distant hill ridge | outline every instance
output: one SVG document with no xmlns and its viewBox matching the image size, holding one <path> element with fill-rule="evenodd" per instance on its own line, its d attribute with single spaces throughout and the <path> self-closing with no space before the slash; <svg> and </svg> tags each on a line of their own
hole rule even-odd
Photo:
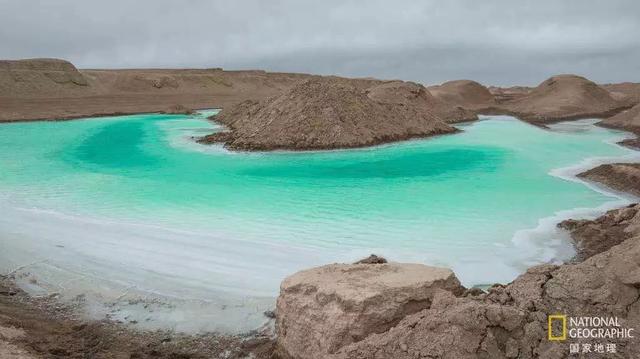
<svg viewBox="0 0 640 359">
<path fill-rule="evenodd" d="M 448 123 L 475 120 L 478 114 L 507 114 L 537 124 L 582 118 L 609 118 L 640 102 L 640 84 L 629 83 L 598 85 L 583 77 L 572 75 L 557 75 L 546 80 L 536 87 L 488 88 L 472 80 L 458 80 L 428 87 L 413 82 L 376 80 L 371 78 L 352 79 L 339 77 L 289 73 L 272 73 L 259 70 L 227 71 L 218 68 L 202 69 L 166 69 L 78 70 L 68 61 L 55 59 L 0 60 L 0 121 L 11 121 L 47 119 L 61 119 L 131 113 L 169 111 L 174 108 L 196 109 L 203 108 L 221 108 L 220 121 L 229 125 L 231 131 L 225 134 L 208 137 L 205 141 L 221 140 L 231 147 L 248 149 L 283 148 L 329 148 L 345 146 L 361 146 L 403 139 L 452 132 Z M 633 111 L 606 124 L 640 133 L 640 122 Z M 287 137 L 286 132 L 269 133 L 285 124 L 298 130 L 298 136 Z"/>
</svg>

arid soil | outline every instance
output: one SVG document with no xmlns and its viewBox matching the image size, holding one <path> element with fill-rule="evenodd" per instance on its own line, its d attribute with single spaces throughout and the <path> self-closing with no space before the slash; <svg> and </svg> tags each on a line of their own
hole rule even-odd
<svg viewBox="0 0 640 359">
<path fill-rule="evenodd" d="M 227 148 L 235 150 L 269 150 L 284 149 L 299 150 L 345 148 L 369 146 L 381 143 L 457 132 L 455 128 L 447 124 L 430 109 L 426 89 L 416 84 L 393 84 L 390 90 L 388 84 L 376 85 L 365 90 L 355 86 L 350 80 L 330 77 L 324 77 L 305 81 L 280 95 L 258 102 L 248 100 L 223 112 L 214 119 L 228 127 L 229 131 L 217 133 L 203 137 L 200 141 L 204 143 L 223 142 Z"/>
<path fill-rule="evenodd" d="M 598 85 L 582 77 L 571 75 L 554 76 L 534 88 L 516 86 L 508 88 L 486 87 L 473 81 L 459 80 L 428 87 L 410 82 L 369 79 L 351 79 L 287 73 L 270 73 L 262 71 L 225 71 L 221 69 L 173 69 L 79 70 L 67 61 L 54 59 L 0 60 L 0 121 L 56 120 L 147 112 L 176 112 L 172 108 L 196 109 L 209 108 L 223 108 L 219 120 L 230 127 L 231 131 L 206 138 L 204 142 L 224 142 L 231 148 L 246 150 L 291 149 L 320 149 L 366 146 L 384 142 L 448 133 L 452 130 L 440 124 L 476 120 L 478 114 L 507 114 L 540 125 L 556 121 L 583 118 L 609 118 L 640 102 L 640 84 L 629 83 Z M 623 116 L 603 121 L 604 126 L 624 129 L 639 133 L 640 123 L 635 110 Z M 323 88 L 302 85 L 309 81 L 323 84 Z M 288 96 L 293 96 L 299 104 L 283 103 Z M 385 108 L 389 118 L 374 112 Z M 418 117 L 408 121 L 401 120 L 411 116 Z M 342 94 L 347 95 L 344 99 L 337 98 Z"/>
<path fill-rule="evenodd" d="M 480 110 L 494 106 L 496 102 L 494 95 L 484 86 L 474 81 L 466 80 L 448 81 L 440 85 L 428 87 L 429 92 L 435 97 L 454 106 L 461 106 L 467 109 L 474 110 Z"/>
<path fill-rule="evenodd" d="M 548 79 L 527 93 L 515 96 L 509 100 L 504 100 L 491 111 L 487 112 L 509 114 L 529 122 L 542 125 L 552 122 L 585 118 L 608 118 L 632 106 L 633 102 L 629 98 L 617 99 L 605 89 L 583 77 L 572 75 L 558 75 Z"/>
<path fill-rule="evenodd" d="M 382 263 L 356 263 L 354 264 L 332 264 L 301 271 L 288 277 L 282 282 L 276 308 L 279 351 L 280 355 L 286 357 L 294 353 L 294 357 L 309 359 L 324 359 L 344 346 L 360 341 L 373 334 L 387 332 L 405 317 L 428 307 L 439 290 L 444 290 L 460 294 L 465 290 L 450 269 L 427 266 L 420 264 Z"/>
<path fill-rule="evenodd" d="M 608 187 L 620 192 L 626 192 L 634 195 L 640 197 L 640 164 L 634 163 L 616 163 L 612 164 L 604 164 L 579 174 L 578 177 L 603 184 Z"/>
<path fill-rule="evenodd" d="M 85 321 L 76 317 L 73 308 L 60 305 L 54 298 L 31 298 L 15 287 L 9 279 L 0 277 L 0 359 L 69 358 L 113 359 L 146 358 L 189 359 L 228 358 L 270 358 L 274 345 L 272 337 L 257 333 L 247 337 L 221 336 L 213 334 L 195 335 L 184 335 L 159 331 L 153 332 L 147 331 L 141 332 L 130 329 L 121 323 L 104 321 Z"/>
<path fill-rule="evenodd" d="M 640 104 L 633 107 L 614 116 L 604 120 L 599 124 L 605 127 L 620 129 L 632 132 L 636 134 L 640 134 Z"/>
<path fill-rule="evenodd" d="M 197 69 L 173 70 L 169 69 L 77 70 L 70 62 L 54 59 L 31 59 L 33 60 L 0 61 L 0 122 L 43 119 L 54 120 L 106 115 L 165 111 L 169 106 L 180 105 L 193 109 L 210 108 L 224 108 L 248 99 L 261 99 L 279 93 L 300 81 L 314 76 L 302 74 L 268 73 L 263 71 L 224 71 L 220 69 Z"/>
<path fill-rule="evenodd" d="M 501 87 L 493 86 L 489 86 L 488 89 L 494 97 L 496 103 L 500 104 L 511 101 L 524 96 L 529 93 L 533 89 L 530 87 L 523 86 Z"/>
<path fill-rule="evenodd" d="M 449 94 L 445 97 L 461 99 L 459 102 L 448 102 L 444 98 L 440 98 L 432 93 L 431 88 L 426 88 L 422 85 L 413 82 L 395 81 L 388 81 L 371 87 L 366 89 L 367 96 L 377 102 L 392 104 L 398 104 L 404 106 L 416 107 L 424 111 L 429 112 L 436 116 L 445 123 L 452 123 L 477 120 L 477 114 L 469 108 L 473 107 L 471 102 L 462 101 L 464 99 L 455 92 L 461 88 L 449 88 L 440 92 L 443 94 Z"/>
<path fill-rule="evenodd" d="M 610 92 L 611 96 L 616 99 L 623 101 L 630 101 L 634 103 L 640 103 L 640 83 L 624 82 L 622 83 L 610 84 L 606 84 L 600 85 L 605 89 Z"/>
</svg>

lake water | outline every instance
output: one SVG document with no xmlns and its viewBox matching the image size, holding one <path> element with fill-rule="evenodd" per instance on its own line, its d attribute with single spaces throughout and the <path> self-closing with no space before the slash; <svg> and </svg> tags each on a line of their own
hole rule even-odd
<svg viewBox="0 0 640 359">
<path fill-rule="evenodd" d="M 169 327 L 186 331 L 212 330 L 235 331 L 251 330 L 266 320 L 261 313 L 272 306 L 282 278 L 298 270 L 325 263 L 351 261 L 375 252 L 395 261 L 408 261 L 451 267 L 466 286 L 510 281 L 532 264 L 563 261 L 574 254 L 565 234 L 554 227 L 563 218 L 594 216 L 608 208 L 625 204 L 626 199 L 582 183 L 571 176 L 598 163 L 615 160 L 637 160 L 636 152 L 613 144 L 626 134 L 593 126 L 594 121 L 561 122 L 547 131 L 507 117 L 486 117 L 481 121 L 460 126 L 462 133 L 363 149 L 298 153 L 234 153 L 217 146 L 198 145 L 189 137 L 209 133 L 217 126 L 205 120 L 208 111 L 195 116 L 151 114 L 59 122 L 0 124 L 0 271 L 15 274 L 26 289 L 36 294 L 59 293 L 61 299 L 78 302 L 88 314 L 132 321 L 147 327 Z"/>
</svg>

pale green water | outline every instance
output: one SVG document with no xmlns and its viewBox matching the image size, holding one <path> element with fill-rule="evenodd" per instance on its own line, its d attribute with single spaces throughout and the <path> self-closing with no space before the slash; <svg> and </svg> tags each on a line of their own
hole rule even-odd
<svg viewBox="0 0 640 359">
<path fill-rule="evenodd" d="M 194 144 L 187 136 L 210 132 L 212 125 L 200 118 L 162 115 L 141 115 L 54 123 L 43 122 L 0 125 L 0 193 L 5 214 L 0 226 L 0 241 L 8 268 L 29 262 L 34 257 L 47 259 L 55 268 L 64 268 L 71 257 L 75 269 L 161 293 L 207 297 L 209 288 L 239 294 L 274 295 L 283 276 L 301 268 L 328 262 L 350 260 L 374 252 L 399 261 L 415 261 L 453 267 L 466 285 L 510 280 L 529 265 L 571 256 L 570 245 L 553 228 L 553 219 L 538 226 L 540 219 L 554 216 L 558 211 L 595 208 L 616 199 L 581 184 L 549 175 L 551 170 L 581 163 L 585 158 L 633 156 L 631 151 L 611 144 L 622 134 L 583 122 L 557 126 L 555 131 L 546 131 L 509 118 L 494 118 L 464 126 L 461 134 L 395 144 L 368 149 L 306 153 L 233 154 L 219 148 Z M 530 233 L 517 231 L 539 227 Z"/>
</svg>

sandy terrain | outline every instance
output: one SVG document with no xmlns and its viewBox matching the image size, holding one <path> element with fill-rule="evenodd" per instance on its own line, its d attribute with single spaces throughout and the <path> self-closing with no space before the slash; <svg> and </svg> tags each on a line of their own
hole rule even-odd
<svg viewBox="0 0 640 359">
<path fill-rule="evenodd" d="M 180 70 L 78 70 L 66 61 L 51 59 L 0 61 L 0 121 L 47 119 L 64 119 L 104 115 L 162 111 L 174 105 L 180 105 L 194 109 L 227 107 L 248 99 L 260 99 L 276 94 L 298 82 L 312 76 L 301 74 L 268 73 L 263 71 L 224 71 L 220 69 Z"/>
<path fill-rule="evenodd" d="M 15 287 L 10 280 L 0 277 L 0 359 L 61 358 L 119 359 L 124 358 L 157 358 L 186 359 L 195 358 L 245 358 L 251 355 L 255 358 L 269 358 L 273 349 L 273 341 L 271 336 L 257 333 L 246 337 L 220 336 L 214 334 L 196 335 L 191 336 L 159 331 L 148 331 L 144 332 L 132 330 L 120 323 L 107 321 L 89 322 L 80 319 L 75 316 L 73 307 L 65 307 L 56 302 L 54 298 L 31 298 Z"/>
<path fill-rule="evenodd" d="M 446 82 L 440 85 L 428 87 L 429 92 L 435 97 L 444 101 L 453 106 L 460 106 L 472 110 L 479 110 L 494 106 L 496 101 L 493 94 L 484 86 L 474 81 L 466 80 L 459 80 Z"/>
<path fill-rule="evenodd" d="M 555 76 L 534 87 L 487 88 L 473 81 L 460 80 L 429 87 L 409 82 L 325 77 L 304 74 L 272 73 L 261 71 L 225 71 L 221 69 L 179 69 L 78 70 L 70 62 L 53 59 L 32 59 L 13 61 L 0 61 L 0 121 L 53 120 L 132 113 L 171 111 L 178 106 L 188 109 L 223 108 L 220 120 L 229 125 L 233 123 L 232 132 L 207 139 L 222 140 L 232 148 L 249 150 L 282 148 L 307 149 L 365 146 L 379 143 L 452 132 L 448 127 L 433 124 L 440 122 L 451 123 L 478 119 L 476 114 L 508 114 L 538 125 L 555 121 L 593 117 L 608 118 L 640 102 L 640 84 L 629 83 L 598 85 L 582 77 L 571 75 Z M 352 88 L 350 97 L 341 100 L 335 96 L 339 86 L 327 86 L 324 100 L 319 101 L 319 94 L 312 91 L 304 93 L 299 86 L 294 94 L 291 89 L 311 79 L 339 83 Z M 629 114 L 623 119 L 613 119 L 604 125 L 638 132 L 640 124 L 637 118 Z M 413 113 L 441 120 L 407 122 L 400 119 Z M 384 107 L 391 109 L 392 121 L 387 126 L 376 111 Z M 287 101 L 284 96 L 297 96 L 298 105 L 287 104 L 277 111 L 270 107 Z M 260 113 L 254 120 L 241 119 L 249 108 Z M 318 111 L 318 117 L 310 116 L 311 111 Z M 348 101 L 355 101 L 352 107 L 346 106 Z M 278 111 L 290 112 L 281 117 Z M 310 121 L 299 121 L 298 115 Z M 356 94 L 365 92 L 366 98 Z"/>
<path fill-rule="evenodd" d="M 455 128 L 445 123 L 430 107 L 428 100 L 428 93 L 423 87 L 413 84 L 405 84 L 410 87 L 407 91 L 398 91 L 406 86 L 393 84 L 392 91 L 387 91 L 387 84 L 377 85 L 363 90 L 349 80 L 330 77 L 323 77 L 309 80 L 295 86 L 281 95 L 258 102 L 248 101 L 225 110 L 215 118 L 231 130 L 206 136 L 200 140 L 205 143 L 224 142 L 227 148 L 238 150 L 261 150 L 288 149 L 299 150 L 345 148 L 367 146 L 405 139 L 458 132 Z"/>
<path fill-rule="evenodd" d="M 505 101 L 496 106 L 493 112 L 513 115 L 523 120 L 538 124 L 585 118 L 606 118 L 614 115 L 630 107 L 633 103 L 614 98 L 608 91 L 585 78 L 573 75 L 558 75 L 548 79 L 527 93 L 514 96 L 511 100 Z"/>
<path fill-rule="evenodd" d="M 612 117 L 606 119 L 601 122 L 601 125 L 607 127 L 621 129 L 640 134 L 640 105 L 637 105 L 631 108 Z"/>
</svg>

